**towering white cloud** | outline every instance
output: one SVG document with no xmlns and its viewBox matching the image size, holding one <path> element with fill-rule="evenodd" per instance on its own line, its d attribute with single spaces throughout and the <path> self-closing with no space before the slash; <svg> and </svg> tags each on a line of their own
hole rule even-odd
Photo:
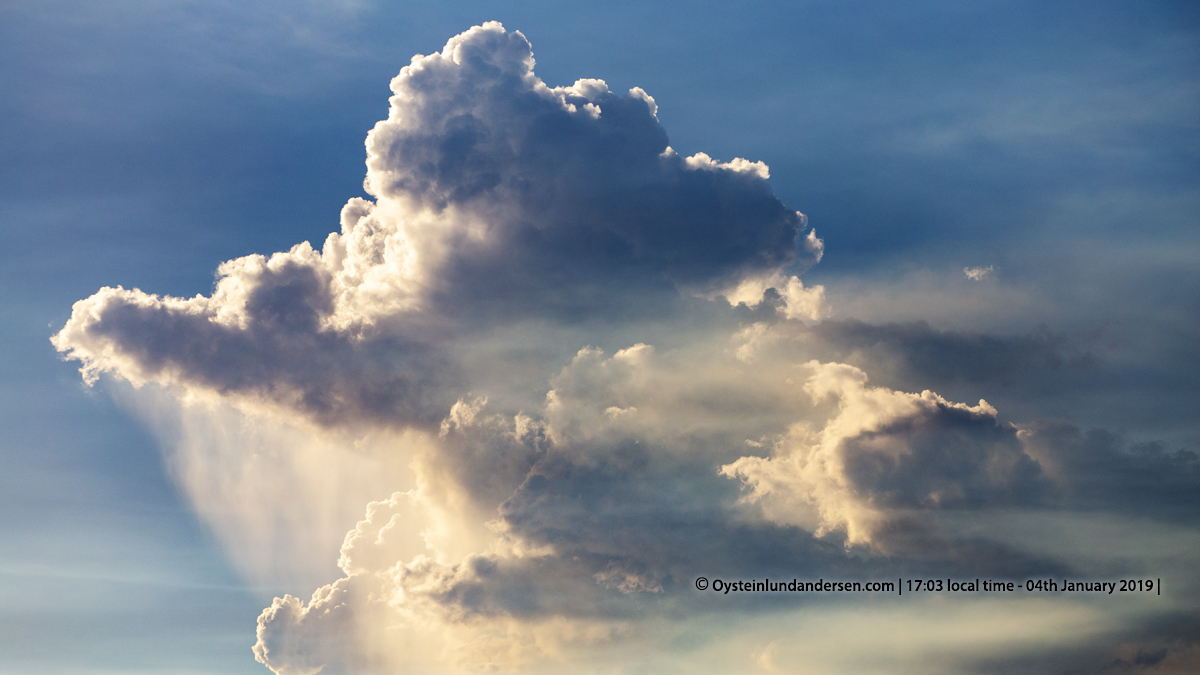
<svg viewBox="0 0 1200 675">
<path fill-rule="evenodd" d="M 351 199 L 320 251 L 305 242 L 273 256 L 248 256 L 221 264 L 213 294 L 184 299 L 108 287 L 79 302 L 53 344 L 81 364 L 86 379 L 110 376 L 169 396 L 182 423 L 173 437 L 181 481 L 233 549 L 252 547 L 273 527 L 321 530 L 284 557 L 324 552 L 341 573 L 306 600 L 285 594 L 261 613 L 253 654 L 279 675 L 402 669 L 433 673 L 494 669 L 598 671 L 621 661 L 615 654 L 662 647 L 687 615 L 711 616 L 707 597 L 690 590 L 697 575 L 894 577 L 896 568 L 1002 574 L 1060 571 L 1065 562 L 971 533 L 952 517 L 997 509 L 1044 509 L 1086 502 L 1087 486 L 1072 478 L 1095 468 L 1069 428 L 1002 423 L 992 405 L 955 403 L 933 391 L 868 385 L 866 369 L 879 364 L 900 379 L 980 380 L 1017 365 L 1059 363 L 1059 344 L 1049 336 L 1003 339 L 936 332 L 925 325 L 820 324 L 829 314 L 822 287 L 805 287 L 797 274 L 823 257 L 824 246 L 802 216 L 772 196 L 765 163 L 676 155 L 657 119 L 657 103 L 641 88 L 615 95 L 601 79 L 550 88 L 534 74 L 531 47 L 522 35 L 490 22 L 452 38 L 440 53 L 415 57 L 393 81 L 390 113 L 367 137 L 367 199 Z M 748 598 L 740 609 L 795 608 L 801 599 Z M 1188 457 L 1156 455 L 1155 471 L 1194 465 Z M 342 540 L 347 503 L 367 512 Z"/>
<path fill-rule="evenodd" d="M 797 245 L 805 220 L 771 195 L 764 164 L 738 160 L 723 165 L 704 156 L 682 159 L 669 148 L 652 98 L 638 88 L 617 96 L 601 80 L 581 80 L 571 87 L 550 88 L 534 75 L 531 48 L 522 35 L 492 22 L 454 37 L 440 53 L 416 57 L 393 81 L 390 115 L 369 133 L 366 188 L 377 200 L 351 199 L 341 213 L 341 231 L 330 235 L 319 252 L 305 243 L 273 256 L 248 256 L 222 264 L 212 297 L 164 298 L 133 290 L 106 288 L 79 303 L 54 344 L 83 362 L 88 378 L 107 371 L 137 383 L 152 381 L 270 402 L 330 425 L 352 418 L 402 425 L 435 423 L 470 378 L 450 343 L 522 318 L 567 321 L 602 318 L 625 321 L 668 311 L 684 293 L 712 294 L 754 278 L 754 293 L 737 295 L 737 301 L 759 302 L 768 279 L 785 293 L 788 315 L 819 317 L 820 295 L 779 271 L 801 259 Z"/>
</svg>

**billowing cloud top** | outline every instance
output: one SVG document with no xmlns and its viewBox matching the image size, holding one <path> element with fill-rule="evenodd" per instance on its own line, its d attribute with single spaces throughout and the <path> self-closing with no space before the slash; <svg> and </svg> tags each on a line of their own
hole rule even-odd
<svg viewBox="0 0 1200 675">
<path fill-rule="evenodd" d="M 305 602 L 288 594 L 260 615 L 255 656 L 275 673 L 360 672 L 403 665 L 424 672 L 559 665 L 605 667 L 608 644 L 666 644 L 670 631 L 650 627 L 656 619 L 704 615 L 705 598 L 687 590 L 697 575 L 894 577 L 896 569 L 995 575 L 1062 572 L 1071 565 L 1033 548 L 980 536 L 961 516 L 1008 509 L 1104 508 L 1095 493 L 1115 486 L 1107 467 L 1165 481 L 1176 496 L 1196 487 L 1195 457 L 1153 450 L 1134 457 L 1115 436 L 1085 436 L 1069 425 L 1013 425 L 989 403 L 959 404 L 921 386 L 912 392 L 872 384 L 867 371 L 880 363 L 912 380 L 981 380 L 995 371 L 1061 361 L 1052 339 L 963 337 L 916 325 L 817 324 L 827 313 L 821 287 L 806 288 L 797 275 L 825 250 L 802 216 L 773 197 L 762 162 L 678 156 L 669 146 L 653 98 L 639 88 L 618 96 L 599 79 L 551 89 L 534 74 L 531 46 L 522 35 L 490 22 L 452 38 L 440 53 L 415 57 L 393 81 L 390 114 L 368 134 L 366 190 L 375 200 L 351 199 L 319 252 L 306 242 L 271 256 L 252 255 L 223 263 L 212 295 L 183 299 L 109 287 L 80 302 L 53 342 L 93 380 L 105 374 L 164 395 L 183 419 L 172 439 L 185 486 L 204 512 L 236 542 L 262 541 L 263 524 L 301 529 L 323 521 L 265 517 L 283 501 L 317 515 L 366 508 L 366 516 L 327 555 L 344 573 Z M 398 460 L 407 474 L 383 495 L 380 491 Z M 738 606 L 794 606 L 797 600 L 764 599 Z M 1142 493 L 1133 503 L 1151 512 L 1154 499 Z"/>
<path fill-rule="evenodd" d="M 618 279 L 666 279 L 708 291 L 734 284 L 748 275 L 768 273 L 793 260 L 803 219 L 771 195 L 765 165 L 740 159 L 724 165 L 701 154 L 684 160 L 669 148 L 666 133 L 657 122 L 655 101 L 640 88 L 617 96 L 600 80 L 579 80 L 571 87 L 550 88 L 534 75 L 531 46 L 519 32 L 507 33 L 493 22 L 451 39 L 440 53 L 417 58 L 393 80 L 390 115 L 367 136 L 367 191 L 381 199 L 401 205 L 410 213 L 440 214 L 438 228 L 404 228 L 409 245 L 437 271 L 435 291 L 461 298 L 469 287 L 496 286 L 508 293 L 535 294 L 507 300 L 505 305 L 531 303 L 544 312 L 547 303 L 590 307 L 612 295 Z M 374 222 L 366 204 L 354 203 L 343 224 L 347 232 Z M 565 297 L 545 294 L 545 275 L 553 275 Z M 587 283 L 606 287 L 596 297 Z"/>
<path fill-rule="evenodd" d="M 519 319 L 578 320 L 662 312 L 679 294 L 726 294 L 755 304 L 771 279 L 786 293 L 792 315 L 820 316 L 820 295 L 779 271 L 800 260 L 798 243 L 806 219 L 782 205 L 769 190 L 766 165 L 739 159 L 722 164 L 702 154 L 685 159 L 670 150 L 652 98 L 639 88 L 617 96 L 601 80 L 581 80 L 569 87 L 550 88 L 534 75 L 531 47 L 522 35 L 490 22 L 451 39 L 441 53 L 416 57 L 393 81 L 390 115 L 369 133 L 366 188 L 377 200 L 350 199 L 341 214 L 341 232 L 330 235 L 319 253 L 305 243 L 267 258 L 256 254 L 224 263 L 212 297 L 161 298 L 138 291 L 107 287 L 78 305 L 54 344 L 83 362 L 89 377 L 110 370 L 136 382 L 155 381 L 262 399 L 305 411 L 323 424 L 358 417 L 404 424 L 437 421 L 450 401 L 438 395 L 446 383 L 464 381 L 457 359 L 443 348 L 447 341 Z M 810 233 L 805 251 L 819 253 L 819 241 Z"/>
</svg>

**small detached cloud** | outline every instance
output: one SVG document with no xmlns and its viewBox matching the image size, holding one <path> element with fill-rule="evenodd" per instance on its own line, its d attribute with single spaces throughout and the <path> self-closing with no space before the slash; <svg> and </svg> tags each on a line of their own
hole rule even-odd
<svg viewBox="0 0 1200 675">
<path fill-rule="evenodd" d="M 986 267 L 964 267 L 964 275 L 969 279 L 975 281 L 981 281 L 991 276 L 995 267 L 990 265 Z"/>
</svg>

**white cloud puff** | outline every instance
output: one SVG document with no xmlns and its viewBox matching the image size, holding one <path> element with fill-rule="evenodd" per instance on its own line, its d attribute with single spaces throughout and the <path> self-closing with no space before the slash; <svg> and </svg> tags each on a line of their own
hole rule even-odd
<svg viewBox="0 0 1200 675">
<path fill-rule="evenodd" d="M 887 551 L 898 542 L 889 541 L 897 524 L 912 525 L 912 515 L 928 509 L 1037 503 L 1046 487 L 1039 465 L 1023 451 L 1016 428 L 996 422 L 996 410 L 982 399 L 977 406 L 953 403 L 932 392 L 909 393 L 868 386 L 865 372 L 850 365 L 811 361 L 808 366 L 812 371 L 803 388 L 818 402 L 831 398 L 837 401 L 837 412 L 818 430 L 806 424 L 795 425 L 777 441 L 773 457 L 744 457 L 721 468 L 725 475 L 742 479 L 750 490 L 748 499 L 761 503 L 768 518 L 780 522 L 794 522 L 822 534 L 836 529 L 845 531 L 847 545 L 866 544 Z"/>
<path fill-rule="evenodd" d="M 979 266 L 973 267 L 964 267 L 964 273 L 965 277 L 974 281 L 981 281 L 991 276 L 994 271 L 994 266 L 990 265 L 986 267 Z"/>
</svg>

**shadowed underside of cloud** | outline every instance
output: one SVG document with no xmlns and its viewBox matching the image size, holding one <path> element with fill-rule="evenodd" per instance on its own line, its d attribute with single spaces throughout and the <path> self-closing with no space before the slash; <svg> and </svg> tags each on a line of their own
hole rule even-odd
<svg viewBox="0 0 1200 675">
<path fill-rule="evenodd" d="M 1081 509 L 1121 509 L 1162 518 L 1194 522 L 1200 507 L 1195 495 L 1200 494 L 1200 455 L 1193 451 L 1182 449 L 1170 450 L 1160 442 L 1132 443 L 1120 435 L 1103 429 L 1084 430 L 1066 422 L 1038 422 L 1021 431 L 1020 435 L 1027 450 L 1058 483 L 1066 501 Z"/>
<path fill-rule="evenodd" d="M 641 344 L 610 356 L 586 348 L 552 380 L 544 408 L 531 415 L 491 413 L 483 400 L 459 401 L 441 426 L 438 451 L 419 458 L 419 488 L 373 504 L 341 550 L 344 579 L 318 591 L 308 604 L 286 596 L 260 619 L 258 654 L 277 670 L 292 662 L 286 644 L 335 620 L 339 607 L 347 627 L 363 621 L 379 630 L 408 634 L 441 625 L 432 645 L 528 638 L 552 621 L 603 627 L 601 642 L 626 645 L 629 624 L 650 616 L 677 617 L 714 611 L 709 598 L 690 590 L 695 576 L 706 573 L 731 578 L 886 578 L 891 574 L 978 575 L 1007 579 L 1072 574 L 1075 562 L 997 541 L 941 517 L 1015 508 L 1044 510 L 1094 508 L 1095 500 L 1108 499 L 1107 509 L 1125 510 L 1138 504 L 1110 491 L 1120 483 L 1103 465 L 1113 457 L 1076 459 L 1110 480 L 1106 486 L 1075 487 L 1054 462 L 1069 461 L 1072 451 L 1049 443 L 1042 432 L 999 423 L 986 401 L 974 406 L 952 403 L 930 392 L 914 394 L 869 386 L 862 371 L 843 364 L 799 363 L 791 374 L 809 376 L 796 385 L 781 379 L 771 397 L 755 398 L 781 365 L 747 367 L 732 354 L 680 357 Z M 567 639 L 521 657 L 488 649 L 473 656 L 497 666 L 518 667 L 565 650 L 576 658 L 584 643 Z M 738 597 L 725 607 L 761 612 L 813 601 L 809 597 Z M 353 669 L 362 649 L 322 651 L 322 662 Z M 1122 468 L 1148 479 L 1162 470 L 1130 455 Z M 476 548 L 462 557 L 446 553 L 469 530 Z M 1196 488 L 1193 469 L 1168 481 L 1180 492 Z M 689 364 L 704 361 L 706 377 L 686 379 Z M 407 664 L 438 657 L 406 652 Z M 1187 456 L 1166 458 L 1186 469 Z M 718 389 L 724 406 L 711 405 Z"/>
<path fill-rule="evenodd" d="M 1028 377 L 1064 369 L 1077 370 L 1092 369 L 1100 366 L 1100 359 L 1090 351 L 1043 326 L 1025 335 L 1003 336 L 935 329 L 923 321 L 877 325 L 853 319 L 827 320 L 818 323 L 782 322 L 769 315 L 759 320 L 748 312 L 743 316 L 747 324 L 737 336 L 741 358 L 811 358 L 860 364 L 885 373 L 900 386 L 916 387 L 960 383 L 998 383 L 1009 386 Z"/>
<path fill-rule="evenodd" d="M 986 400 L 967 406 L 922 387 L 872 386 L 866 371 L 902 362 L 903 381 L 989 381 L 1020 369 L 1047 370 L 1071 361 L 1063 342 L 1047 332 L 1011 339 L 936 331 L 923 324 L 875 326 L 852 321 L 827 322 L 822 287 L 806 288 L 797 275 L 824 253 L 821 240 L 772 194 L 762 162 L 678 156 L 669 146 L 653 98 L 638 88 L 617 96 L 600 79 L 552 89 L 534 75 L 531 48 L 523 36 L 492 22 L 452 38 L 440 53 L 416 57 L 393 81 L 390 113 L 367 136 L 367 190 L 375 200 L 351 199 L 319 252 L 306 243 L 272 256 L 248 256 L 221 264 L 213 295 L 182 299 L 111 287 L 79 302 L 54 343 L 93 380 L 103 374 L 172 391 L 186 417 L 193 400 L 216 400 L 237 410 L 236 425 L 272 419 L 294 440 L 311 424 L 349 440 L 363 430 L 403 430 L 394 448 L 349 441 L 359 452 L 403 457 L 411 464 L 412 489 L 358 496 L 368 511 L 340 546 L 342 578 L 317 590 L 308 603 L 285 595 L 260 615 L 255 656 L 276 673 L 354 672 L 405 667 L 433 672 L 576 665 L 619 646 L 666 644 L 669 630 L 645 623 L 712 616 L 712 599 L 689 590 L 696 576 L 890 578 L 909 571 L 1014 577 L 1070 571 L 1073 564 L 1032 547 L 1000 542 L 948 518 L 1007 509 L 1187 509 L 1197 482 L 1196 457 L 1061 424 L 1011 425 Z M 242 494 L 269 483 L 248 466 L 270 466 L 233 431 L 182 445 L 224 444 L 218 452 L 195 451 L 190 465 L 199 476 L 236 476 Z M 290 469 L 314 496 L 345 493 L 311 448 Z M 748 615 L 808 606 L 808 597 L 745 596 L 726 604 Z M 676 336 L 667 350 L 632 340 L 611 354 L 591 345 L 665 329 Z M 538 354 L 527 369 L 494 367 L 528 352 Z M 189 486 L 198 504 L 228 492 Z M 565 335 L 582 342 L 545 346 Z M 226 461 L 220 471 L 195 466 Z"/>
</svg>

